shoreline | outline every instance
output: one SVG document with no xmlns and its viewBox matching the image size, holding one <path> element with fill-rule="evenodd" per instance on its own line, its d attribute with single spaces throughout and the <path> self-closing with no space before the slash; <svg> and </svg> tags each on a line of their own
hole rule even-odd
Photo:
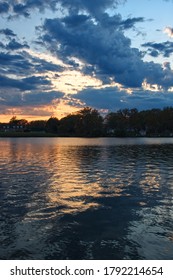
<svg viewBox="0 0 173 280">
<path fill-rule="evenodd" d="M 60 135 L 51 133 L 41 132 L 0 132 L 0 138 L 39 138 L 173 138 L 173 136 L 169 135 L 147 135 L 143 136 L 139 135 L 129 135 L 123 136 L 109 135 L 91 136 L 70 135 Z"/>
</svg>

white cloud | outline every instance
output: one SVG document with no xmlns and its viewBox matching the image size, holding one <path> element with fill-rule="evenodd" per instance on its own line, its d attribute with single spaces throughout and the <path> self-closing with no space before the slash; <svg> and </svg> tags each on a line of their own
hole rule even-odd
<svg viewBox="0 0 173 280">
<path fill-rule="evenodd" d="M 164 29 L 164 33 L 168 34 L 169 37 L 173 38 L 173 28 L 169 27 L 167 27 Z"/>
</svg>

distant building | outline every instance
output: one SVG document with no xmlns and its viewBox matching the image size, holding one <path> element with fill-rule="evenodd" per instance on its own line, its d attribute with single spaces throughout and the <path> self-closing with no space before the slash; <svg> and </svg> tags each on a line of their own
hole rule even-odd
<svg viewBox="0 0 173 280">
<path fill-rule="evenodd" d="M 142 128 L 139 132 L 140 136 L 146 136 L 146 130 L 142 130 Z"/>
<path fill-rule="evenodd" d="M 24 131 L 24 126 L 22 125 L 15 125 L 11 124 L 11 125 L 8 123 L 1 123 L 0 126 L 0 131 L 4 132 L 13 131 L 15 132 L 20 131 Z"/>
</svg>

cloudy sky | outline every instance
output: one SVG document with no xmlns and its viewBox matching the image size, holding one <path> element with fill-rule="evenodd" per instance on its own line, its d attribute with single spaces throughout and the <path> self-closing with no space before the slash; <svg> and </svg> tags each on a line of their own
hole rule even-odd
<svg viewBox="0 0 173 280">
<path fill-rule="evenodd" d="M 115 111 L 124 108 L 135 108 L 139 110 L 155 108 L 162 108 L 166 106 L 173 106 L 173 0 L 167 0 L 29 0 L 0 0 L 0 122 L 7 121 L 14 115 L 20 118 L 35 119 L 47 119 L 52 115 L 58 118 L 87 106 L 91 106 L 103 112 Z"/>
</svg>

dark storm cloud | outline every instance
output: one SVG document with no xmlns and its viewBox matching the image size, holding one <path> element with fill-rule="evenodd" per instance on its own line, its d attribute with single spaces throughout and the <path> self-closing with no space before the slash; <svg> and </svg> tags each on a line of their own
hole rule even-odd
<svg viewBox="0 0 173 280">
<path fill-rule="evenodd" d="M 65 17 L 63 20 L 63 21 L 67 26 L 71 26 L 74 27 L 82 24 L 86 22 L 90 17 L 85 15 L 73 15 L 71 16 Z"/>
<path fill-rule="evenodd" d="M 38 76 L 29 76 L 31 77 L 27 77 L 23 79 L 22 78 L 22 83 L 26 86 L 27 88 L 27 86 L 32 88 L 30 89 L 35 89 L 46 86 L 47 85 L 51 86 L 49 85 L 51 85 L 51 81 L 46 78 L 48 77 Z"/>
<path fill-rule="evenodd" d="M 119 28 L 110 28 L 110 23 L 108 19 L 112 20 L 112 18 L 104 15 L 104 25 L 102 19 L 100 22 L 95 22 L 91 19 L 83 17 L 84 20 L 81 21 L 81 15 L 71 15 L 73 16 L 68 16 L 62 19 L 57 18 L 55 19 L 46 19 L 44 23 L 42 41 L 51 52 L 61 58 L 64 62 L 68 63 L 73 56 L 85 63 L 84 71 L 91 69 L 91 75 L 95 74 L 98 77 L 104 81 L 108 78 L 107 81 L 111 78 L 127 87 L 140 87 L 145 78 L 149 83 L 157 83 L 165 87 L 171 86 L 173 85 L 173 74 L 170 70 L 169 76 L 172 76 L 172 80 L 165 78 L 165 73 L 159 64 L 149 63 L 142 61 L 142 55 L 137 48 L 131 48 L 131 41 L 123 33 Z M 80 26 L 79 26 L 73 23 L 80 22 Z M 72 25 L 68 22 L 73 22 Z"/>
<path fill-rule="evenodd" d="M 73 97 L 74 101 L 72 102 L 77 103 L 77 99 L 78 101 L 79 99 L 81 104 L 81 101 L 88 106 L 90 106 L 99 109 L 106 109 L 113 110 L 116 108 L 120 108 L 122 105 L 121 99 L 125 94 L 125 92 L 120 92 L 117 87 L 113 88 L 108 87 L 104 89 L 96 89 L 90 88 L 83 90 L 76 94 L 72 95 L 69 96 L 72 97 Z"/>
<path fill-rule="evenodd" d="M 142 91 L 138 91 L 140 92 L 135 92 L 127 97 L 126 100 L 128 107 L 135 107 L 139 109 L 140 110 L 151 109 L 155 108 L 159 108 L 161 109 L 165 107 L 169 107 L 173 102 L 173 94 L 170 94 L 166 92 L 165 93 L 161 92 Z"/>
<path fill-rule="evenodd" d="M 43 59 L 37 57 L 33 57 L 29 55 L 28 54 L 28 58 L 30 58 L 34 66 L 35 71 L 39 73 L 42 72 L 40 73 L 44 72 L 43 73 L 48 71 L 53 72 L 63 72 L 64 68 L 64 67 L 49 61 L 47 61 Z"/>
<path fill-rule="evenodd" d="M 11 29 L 5 28 L 7 29 L 2 29 L 0 30 L 0 34 L 4 35 L 8 37 L 16 37 L 16 35 Z"/>
<path fill-rule="evenodd" d="M 156 50 L 154 50 L 150 49 L 149 51 L 148 49 L 148 54 L 153 57 L 158 57 L 159 56 L 159 52 Z"/>
<path fill-rule="evenodd" d="M 109 28 L 111 31 L 116 30 L 124 30 L 132 28 L 134 28 L 136 24 L 140 22 L 144 22 L 146 20 L 142 17 L 140 17 L 128 18 L 124 20 L 123 20 L 121 15 L 120 14 L 116 14 L 112 16 L 111 17 L 108 13 L 104 12 L 105 13 L 100 14 L 98 18 L 97 16 L 97 22 L 98 20 L 99 24 L 105 28 Z M 81 17 L 82 20 L 82 15 L 80 15 Z M 75 18 L 75 16 L 72 17 Z M 87 19 L 90 17 L 86 18 Z"/>
<path fill-rule="evenodd" d="M 6 106 L 10 107 L 21 106 L 22 102 L 22 97 L 21 93 L 17 92 L 6 92 L 4 93 L 1 89 L 0 91 L 0 109 Z"/>
<path fill-rule="evenodd" d="M 34 72 L 34 66 L 22 53 L 18 54 L 12 54 L 8 52 L 0 52 L 0 73 L 3 73 L 3 69 L 5 73 L 11 74 L 28 75 Z"/>
<path fill-rule="evenodd" d="M 129 29 L 134 27 L 136 23 L 143 22 L 145 21 L 143 17 L 139 17 L 135 18 L 129 18 L 125 20 L 124 20 L 119 24 L 125 29 Z"/>
<path fill-rule="evenodd" d="M 156 92 L 143 91 L 143 90 L 134 91 L 131 95 L 122 90 L 121 91 L 116 87 L 108 87 L 103 89 L 96 89 L 90 88 L 83 90 L 77 94 L 71 95 L 69 96 L 73 98 L 70 102 L 71 105 L 77 105 L 79 99 L 79 104 L 81 104 L 81 101 L 88 106 L 90 106 L 99 109 L 97 110 L 104 109 L 112 111 L 115 111 L 119 109 L 130 108 L 137 108 L 140 110 L 156 108 L 162 108 L 168 106 L 173 103 L 173 94 L 168 93 Z"/>
<path fill-rule="evenodd" d="M 66 8 L 70 11 L 70 15 L 72 13 L 77 13 L 80 11 L 86 11 L 93 16 L 97 18 L 99 15 L 103 13 L 106 9 L 111 8 L 113 9 L 114 8 L 120 3 L 126 2 L 122 0 L 106 0 L 108 1 L 102 0 L 72 0 L 74 1 L 68 0 L 59 0 L 59 3 L 61 3 L 62 7 Z"/>
<path fill-rule="evenodd" d="M 13 11 L 14 13 L 22 15 L 26 17 L 29 17 L 30 14 L 27 10 L 27 6 L 22 4 L 18 4 L 13 6 Z"/>
<path fill-rule="evenodd" d="M 35 92 L 22 94 L 21 92 L 13 92 L 4 94 L 3 91 L 0 91 L 0 105 L 3 106 L 17 107 L 28 106 L 35 106 L 50 105 L 51 102 L 55 100 L 57 100 L 63 97 L 63 93 L 57 91 L 43 92 Z"/>
<path fill-rule="evenodd" d="M 44 105 L 50 105 L 51 102 L 59 99 L 63 97 L 65 95 L 61 92 L 56 91 L 52 91 L 50 92 L 40 92 L 28 94 L 25 94 L 23 97 L 23 105 L 25 104 L 30 106 L 31 105 L 35 105 L 33 106 L 39 105 L 37 106 Z"/>
<path fill-rule="evenodd" d="M 26 17 L 30 16 L 31 12 L 35 9 L 36 9 L 42 12 L 46 9 L 50 9 L 54 12 L 60 6 L 65 9 L 70 11 L 70 13 L 75 13 L 81 11 L 86 11 L 93 15 L 98 15 L 104 11 L 108 8 L 112 8 L 116 7 L 119 3 L 123 3 L 127 0 L 93 0 L 60 0 L 24 0 L 19 2 L 21 3 L 18 3 L 14 0 L 10 0 L 7 2 L 2 1 L 0 2 L 1 12 L 4 12 L 3 13 L 11 11 L 11 13 L 18 15 L 22 15 Z"/>
<path fill-rule="evenodd" d="M 151 62 L 147 63 L 148 62 L 144 63 L 147 65 L 147 72 L 146 79 L 148 83 L 152 84 L 156 84 L 163 87 L 166 90 L 168 90 L 168 88 L 173 86 L 173 70 L 169 67 L 164 67 L 164 68 L 159 64 L 153 63 L 155 62 Z"/>
<path fill-rule="evenodd" d="M 58 2 L 58 0 L 24 0 L 19 3 L 15 4 L 17 3 L 15 1 L 11 1 L 11 3 L 12 9 L 15 14 L 22 15 L 26 17 L 29 17 L 33 9 L 37 9 L 41 12 L 45 10 L 47 8 L 52 9 L 50 10 L 55 10 Z"/>
<path fill-rule="evenodd" d="M 19 54 L 12 54 L 8 52 L 0 52 L 0 73 L 2 74 L 4 73 L 13 74 L 25 76 L 30 75 L 34 73 L 45 73 L 50 71 L 53 72 L 62 72 L 64 68 L 61 66 L 37 57 L 35 57 L 29 54 L 25 51 L 21 52 L 17 53 Z"/>
<path fill-rule="evenodd" d="M 173 74 L 170 70 L 169 79 L 165 77 L 165 73 L 159 64 L 146 63 L 143 61 L 142 54 L 137 48 L 132 48 L 130 39 L 126 37 L 123 33 L 125 29 L 134 28 L 135 24 L 145 20 L 141 17 L 130 18 L 123 20 L 121 15 L 116 15 L 110 16 L 106 10 L 111 8 L 125 1 L 107 0 L 72 0 L 46 0 L 24 0 L 17 4 L 16 1 L 10 0 L 9 3 L 15 12 L 21 14 L 28 14 L 33 9 L 37 8 L 41 11 L 48 7 L 54 9 L 60 5 L 66 9 L 67 16 L 63 18 L 46 19 L 43 26 L 39 28 L 40 36 L 38 41 L 50 51 L 64 62 L 78 70 L 82 71 L 98 78 L 104 83 L 108 83 L 113 80 L 127 87 L 140 87 L 145 78 L 149 82 L 157 83 L 165 87 L 172 86 L 170 76 Z M 55 64 L 46 62 L 38 63 L 34 62 L 32 58 L 23 57 L 22 61 L 12 61 L 11 67 L 8 63 L 8 69 L 9 73 L 22 73 L 22 63 L 27 71 L 26 75 L 31 75 L 31 73 L 39 73 L 39 71 L 62 71 Z M 172 51 L 172 46 L 168 44 L 164 46 L 164 50 L 158 49 L 160 46 L 144 45 L 149 49 L 151 55 L 157 57 L 159 52 L 164 51 L 164 56 L 169 56 Z M 19 42 L 13 38 L 7 45 L 1 44 L 1 48 L 5 48 L 10 51 L 17 50 L 29 47 L 27 43 Z M 83 62 L 83 70 L 74 58 L 76 58 Z M 89 74 L 89 69 L 92 71 Z"/>
<path fill-rule="evenodd" d="M 5 46 L 1 41 L 0 43 L 0 48 L 4 49 L 5 47 Z"/>
<path fill-rule="evenodd" d="M 6 49 L 9 50 L 16 50 L 24 48 L 28 48 L 29 49 L 30 48 L 28 44 L 24 43 L 25 44 L 22 44 L 18 42 L 14 39 L 13 39 L 6 45 Z"/>
<path fill-rule="evenodd" d="M 16 79 L 12 79 L 4 76 L 0 76 L 0 84 L 1 88 L 8 88 L 6 87 L 11 88 L 18 88 L 22 89 L 22 82 Z"/>
<path fill-rule="evenodd" d="M 116 77 L 116 82 L 121 82 L 130 86 L 138 86 L 142 84 L 143 77 L 139 70 L 143 67 L 143 64 L 138 50 L 130 47 L 131 41 L 125 37 L 121 31 L 116 30 L 112 32 L 107 28 L 103 28 L 100 24 L 96 24 L 91 20 L 84 21 L 79 27 L 66 24 L 57 18 L 58 19 L 47 19 L 44 24 L 44 31 L 45 33 L 42 38 L 51 52 L 56 53 L 63 61 L 68 62 L 73 56 L 92 66 L 103 75 L 105 74 Z M 133 80 L 131 77 L 133 74 Z"/>
<path fill-rule="evenodd" d="M 44 11 L 45 8 L 54 9 L 56 7 L 58 0 L 46 0 L 48 1 L 42 0 L 24 0 L 19 3 L 15 0 L 10 0 L 5 2 L 0 0 L 0 13 L 7 13 L 11 14 L 22 15 L 25 17 L 29 17 L 33 9 L 39 9 L 40 11 Z"/>
<path fill-rule="evenodd" d="M 20 54 L 13 54 L 2 52 L 0 52 L 0 74 L 12 74 L 19 75 L 23 76 L 30 75 L 34 72 L 33 64 L 27 59 L 26 59 L 24 55 Z"/>
<path fill-rule="evenodd" d="M 11 29 L 0 29 L 0 35 L 4 35 L 8 38 L 5 38 L 4 43 L 0 42 L 0 47 L 2 50 L 0 53 L 0 71 L 1 79 L 0 88 L 9 86 L 11 88 L 17 88 L 22 90 L 28 90 L 35 89 L 36 85 L 41 87 L 47 85 L 51 85 L 50 79 L 42 79 L 39 83 L 39 78 L 34 76 L 36 74 L 42 76 L 43 73 L 52 72 L 61 72 L 65 69 L 63 67 L 54 63 L 30 54 L 26 50 L 30 48 L 26 42 L 21 42 L 15 38 L 16 36 Z M 8 76 L 12 74 L 16 76 L 16 79 L 12 79 Z M 31 81 L 28 80 L 28 75 L 29 77 L 33 76 Z M 18 75 L 21 77 L 17 79 Z M 23 80 L 20 78 L 23 77 Z"/>
<path fill-rule="evenodd" d="M 1 1 L 0 4 L 0 14 L 3 13 L 7 13 L 8 12 L 10 7 L 8 3 L 8 2 Z"/>
<path fill-rule="evenodd" d="M 17 79 L 11 78 L 4 76 L 0 75 L 0 88 L 13 88 L 18 89 L 22 91 L 34 90 L 44 87 L 42 88 L 49 86 L 49 87 L 51 86 L 51 82 L 46 78 L 41 76 L 32 76 L 25 78 L 21 79 Z"/>
<path fill-rule="evenodd" d="M 147 48 L 147 52 L 152 56 L 159 56 L 157 55 L 161 54 L 165 57 L 169 57 L 173 52 L 173 42 L 167 41 L 162 43 L 148 42 L 144 44 L 142 44 L 142 48 L 143 47 Z"/>
<path fill-rule="evenodd" d="M 69 11 L 70 15 L 72 13 L 79 13 L 79 11 L 83 11 L 87 12 L 97 18 L 98 17 L 108 9 L 112 10 L 117 7 L 118 4 L 121 4 L 126 2 L 128 0 L 21 0 L 19 4 L 16 0 L 10 0 L 8 1 L 0 0 L 0 13 L 6 13 L 10 12 L 11 14 L 22 15 L 26 17 L 29 17 L 34 9 L 36 9 L 42 12 L 46 9 L 51 9 L 52 11 L 56 11 L 60 6 L 65 9 Z M 133 25 L 133 20 L 127 20 L 126 24 L 126 28 L 128 26 Z"/>
<path fill-rule="evenodd" d="M 9 65 L 9 63 L 12 63 L 18 61 L 23 61 L 24 57 L 20 54 L 14 54 L 16 55 L 8 53 L 0 52 L 0 65 Z"/>
</svg>

